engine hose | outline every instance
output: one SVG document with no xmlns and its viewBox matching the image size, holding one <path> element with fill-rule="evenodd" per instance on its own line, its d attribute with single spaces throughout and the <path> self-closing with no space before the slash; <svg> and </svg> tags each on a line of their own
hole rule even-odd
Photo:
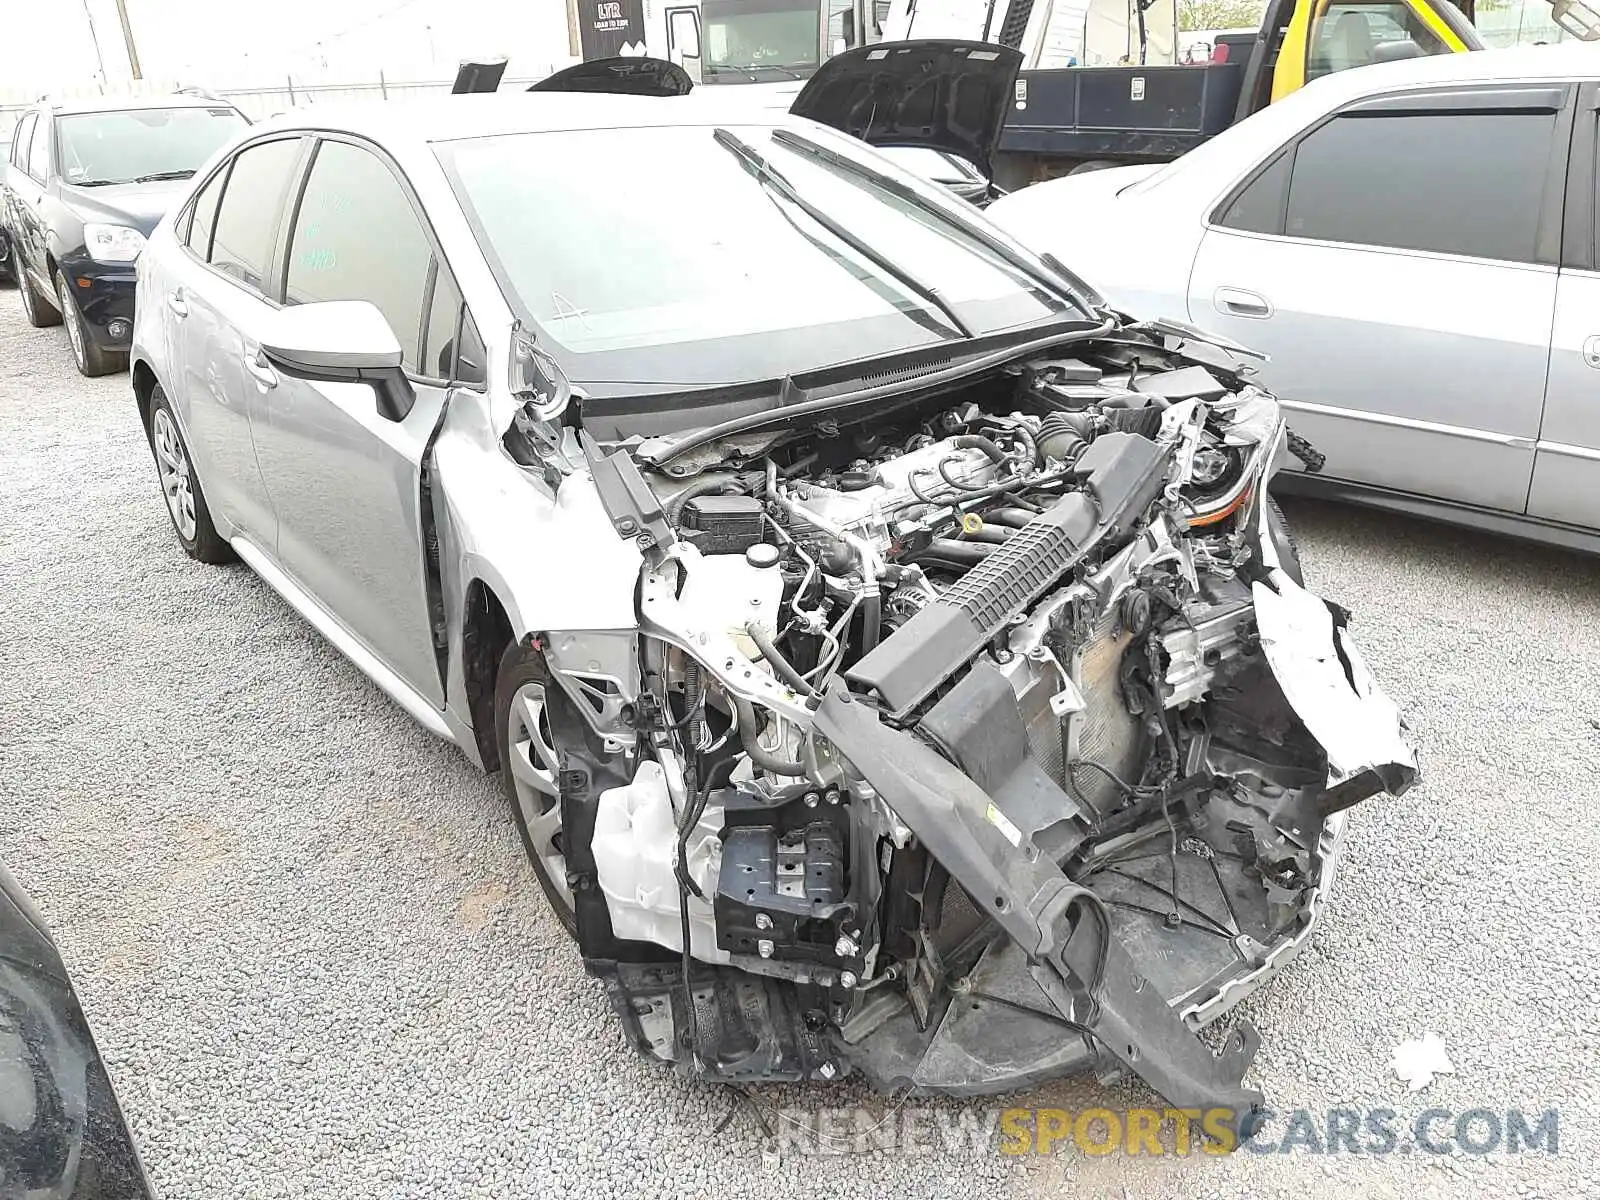
<svg viewBox="0 0 1600 1200">
<path fill-rule="evenodd" d="M 995 442 L 983 434 L 960 434 L 950 439 L 952 446 L 962 449 L 979 449 L 996 465 L 1010 466 L 1013 459 Z"/>
<path fill-rule="evenodd" d="M 773 753 L 760 745 L 754 706 L 749 700 L 729 694 L 736 712 L 742 745 L 753 764 L 772 774 L 793 777 L 803 776 L 806 770 L 802 764 L 781 759 Z"/>
<path fill-rule="evenodd" d="M 969 543 L 953 539 L 935 538 L 922 550 L 915 555 L 907 555 L 908 559 L 925 556 L 965 565 L 978 565 L 992 552 L 993 547 L 983 543 Z"/>
<path fill-rule="evenodd" d="M 1154 439 L 1160 430 L 1163 417 L 1163 409 L 1152 404 L 1142 408 L 1108 409 L 1105 414 L 1108 425 L 1115 431 L 1131 433 Z"/>
<path fill-rule="evenodd" d="M 1054 412 L 1043 418 L 1037 437 L 1038 452 L 1047 459 L 1070 461 L 1075 451 L 1094 436 L 1094 418 L 1091 414 L 1072 412 Z"/>
<path fill-rule="evenodd" d="M 993 545 L 1006 543 L 1016 531 L 1012 528 L 996 523 L 989 523 L 989 518 L 984 516 L 985 524 L 971 532 L 963 531 L 960 541 L 967 543 Z"/>
<path fill-rule="evenodd" d="M 805 696 L 815 696 L 814 689 L 778 649 L 764 628 L 758 622 L 751 622 L 746 627 L 746 632 L 779 678 L 797 692 Z"/>
<path fill-rule="evenodd" d="M 877 647 L 881 634 L 882 602 L 881 593 L 871 592 L 863 598 L 862 608 L 863 614 L 862 655 Z"/>
<path fill-rule="evenodd" d="M 1044 463 L 1039 453 L 1037 442 L 1030 431 L 1019 423 L 1011 431 L 1018 441 L 1022 443 L 1025 448 L 1024 463 L 1028 465 L 1039 466 Z"/>
<path fill-rule="evenodd" d="M 1005 526 L 1011 528 L 1020 528 L 1031 522 L 1038 514 L 1018 506 L 1005 506 L 988 511 L 981 514 L 987 524 Z"/>
<path fill-rule="evenodd" d="M 699 481 L 691 485 L 667 503 L 665 514 L 673 526 L 678 524 L 682 510 L 689 501 L 699 496 L 722 492 L 726 489 L 737 490 L 732 479 L 726 478 Z"/>
</svg>

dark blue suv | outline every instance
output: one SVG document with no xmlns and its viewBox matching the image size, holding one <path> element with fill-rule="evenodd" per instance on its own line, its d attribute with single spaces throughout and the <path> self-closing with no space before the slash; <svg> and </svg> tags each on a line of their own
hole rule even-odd
<svg viewBox="0 0 1600 1200">
<path fill-rule="evenodd" d="M 4 231 L 10 235 L 12 265 L 27 318 L 37 328 L 65 322 L 75 363 L 84 375 L 95 376 L 125 369 L 132 326 L 137 258 L 146 238 L 167 210 L 185 193 L 188 179 L 213 153 L 249 125 L 244 115 L 223 101 L 182 95 L 156 98 L 109 98 L 66 104 L 41 104 L 25 114 L 15 127 L 4 171 Z"/>
</svg>

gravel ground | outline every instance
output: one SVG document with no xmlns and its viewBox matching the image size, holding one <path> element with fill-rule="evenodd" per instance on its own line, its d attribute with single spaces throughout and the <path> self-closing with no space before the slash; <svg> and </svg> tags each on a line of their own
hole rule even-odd
<svg viewBox="0 0 1600 1200">
<path fill-rule="evenodd" d="M 1292 505 L 1311 582 L 1352 609 L 1367 658 L 1413 721 L 1428 777 L 1411 795 L 1358 808 L 1332 913 L 1308 954 L 1247 1010 L 1265 1038 L 1253 1075 L 1277 1111 L 1340 1109 L 1559 1109 L 1559 1153 L 1129 1157 L 1027 1156 L 929 1146 L 929 1123 L 985 1113 L 942 1102 L 913 1106 L 922 1140 L 904 1152 L 819 1156 L 765 1144 L 748 1109 L 717 1135 L 729 1093 L 683 1081 L 635 1057 L 540 897 L 497 789 L 416 727 L 241 565 L 220 570 L 191 563 L 173 540 L 124 376 L 85 382 L 72 371 L 61 331 L 27 329 L 11 288 L 0 291 L 0 695 L 0 852 L 51 920 L 156 1185 L 167 1200 L 244 1196 L 708 1195 L 1301 1197 L 1309 1187 L 1373 1196 L 1600 1195 L 1596 1110 L 1600 823 L 1600 562 L 1340 507 Z M 1411 1097 L 1387 1067 L 1393 1046 L 1428 1029 L 1441 1034 L 1457 1071 Z M 1073 1082 L 1005 1102 L 1072 1107 L 1151 1102 L 1139 1089 Z M 883 1103 L 847 1087 L 759 1090 L 761 1104 L 789 1108 Z"/>
</svg>

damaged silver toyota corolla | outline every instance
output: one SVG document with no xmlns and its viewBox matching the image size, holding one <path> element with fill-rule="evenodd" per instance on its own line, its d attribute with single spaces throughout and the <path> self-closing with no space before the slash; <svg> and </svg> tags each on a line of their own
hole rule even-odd
<svg viewBox="0 0 1600 1200">
<path fill-rule="evenodd" d="M 1301 950 L 1325 904 L 1348 806 L 1416 778 L 1397 712 L 1369 677 L 1339 609 L 1310 594 L 1267 484 L 1282 455 L 1316 456 L 1293 437 L 1241 351 L 1185 327 L 1115 314 L 1062 264 L 1029 255 L 961 202 L 836 131 L 792 117 L 727 123 L 673 100 L 553 95 L 387 110 L 277 117 L 210 167 L 142 254 L 133 380 L 176 531 L 195 558 L 241 556 L 421 722 L 503 777 L 541 884 L 639 1049 L 717 1081 L 842 1078 L 962 1095 L 1018 1089 L 1070 1071 L 1136 1072 L 1174 1105 L 1247 1112 L 1259 1097 L 1243 1083 L 1256 1042 L 1244 1026 L 1215 1054 L 1197 1034 Z"/>
</svg>

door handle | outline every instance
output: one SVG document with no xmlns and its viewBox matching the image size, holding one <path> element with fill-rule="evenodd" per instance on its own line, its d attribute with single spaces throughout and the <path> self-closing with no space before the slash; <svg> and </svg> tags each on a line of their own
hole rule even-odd
<svg viewBox="0 0 1600 1200">
<path fill-rule="evenodd" d="M 1238 288 L 1224 286 L 1216 289 L 1213 298 L 1214 306 L 1219 312 L 1231 315 L 1259 319 L 1269 318 L 1273 312 L 1272 306 L 1266 298 L 1252 291 Z"/>
<path fill-rule="evenodd" d="M 263 389 L 269 389 L 274 388 L 278 385 L 279 377 L 263 354 L 258 351 L 254 355 L 247 354 L 245 358 L 245 367 Z"/>
<path fill-rule="evenodd" d="M 189 314 L 189 307 L 180 292 L 168 293 L 167 300 L 167 305 L 174 314 L 180 318 L 186 318 Z"/>
</svg>

